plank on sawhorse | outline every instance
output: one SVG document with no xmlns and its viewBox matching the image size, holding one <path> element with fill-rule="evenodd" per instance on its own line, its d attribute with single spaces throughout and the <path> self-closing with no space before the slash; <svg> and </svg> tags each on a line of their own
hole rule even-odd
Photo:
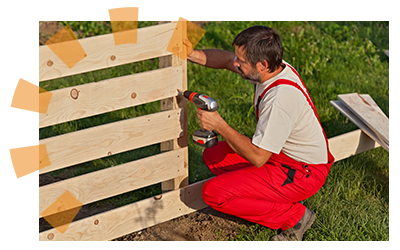
<svg viewBox="0 0 400 250">
<path fill-rule="evenodd" d="M 339 100 L 335 100 L 337 101 L 330 101 L 330 104 L 334 107 L 341 113 L 345 116 L 354 124 L 358 127 L 366 134 L 371 138 L 374 140 L 386 150 L 389 151 L 389 146 L 384 142 L 376 135 L 374 131 L 373 131 L 362 121 Z"/>
<path fill-rule="evenodd" d="M 361 96 L 356 93 L 348 94 L 338 95 L 338 99 L 350 110 L 362 121 L 385 143 L 389 146 L 389 119 L 380 109 L 375 103 L 372 104 L 368 102 L 368 99 L 371 103 L 372 98 L 366 95 Z"/>
</svg>

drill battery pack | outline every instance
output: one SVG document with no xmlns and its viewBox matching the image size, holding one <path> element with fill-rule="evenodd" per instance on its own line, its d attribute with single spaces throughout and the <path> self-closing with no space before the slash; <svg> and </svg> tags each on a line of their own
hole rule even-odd
<svg viewBox="0 0 400 250">
<path fill-rule="evenodd" d="M 218 135 L 216 132 L 212 131 L 208 131 L 203 129 L 199 129 L 194 132 L 192 137 L 195 144 L 200 146 L 203 147 L 207 148 L 215 146 L 218 144 Z"/>
</svg>

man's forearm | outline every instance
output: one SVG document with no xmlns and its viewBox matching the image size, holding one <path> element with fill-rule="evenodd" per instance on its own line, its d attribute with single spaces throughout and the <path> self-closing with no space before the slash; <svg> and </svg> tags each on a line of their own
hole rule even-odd
<svg viewBox="0 0 400 250">
<path fill-rule="evenodd" d="M 209 49 L 205 50 L 193 50 L 193 52 L 189 55 L 188 60 L 210 68 L 221 69 L 227 69 L 232 70 L 233 68 L 233 60 L 235 56 L 236 55 L 232 52 L 223 50 L 213 49 Z"/>
<path fill-rule="evenodd" d="M 228 144 L 235 152 L 248 161 L 254 165 L 260 167 L 265 164 L 265 163 L 269 158 L 272 154 L 269 152 L 259 148 L 253 144 L 250 138 L 238 132 L 231 127 L 226 123 L 217 132 L 223 137 Z"/>
</svg>

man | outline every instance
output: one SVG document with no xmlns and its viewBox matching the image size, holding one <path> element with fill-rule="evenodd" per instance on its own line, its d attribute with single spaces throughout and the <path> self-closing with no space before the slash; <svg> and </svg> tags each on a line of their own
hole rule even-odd
<svg viewBox="0 0 400 250">
<path fill-rule="evenodd" d="M 237 216 L 273 229 L 282 229 L 281 233 L 271 238 L 271 240 L 302 240 L 303 234 L 315 220 L 315 213 L 299 202 L 313 196 L 324 183 L 334 159 L 329 150 L 327 139 L 320 123 L 313 103 L 297 71 L 290 65 L 282 60 L 283 51 L 280 36 L 268 26 L 253 26 L 239 33 L 231 44 L 235 46 L 235 53 L 221 50 L 192 50 L 190 42 L 185 38 L 184 43 L 188 48 L 190 61 L 209 67 L 219 69 L 227 69 L 240 75 L 255 85 L 254 105 L 258 122 L 252 139 L 241 134 L 228 125 L 218 112 L 209 112 L 198 110 L 197 116 L 202 129 L 217 131 L 224 139 L 217 146 L 203 150 L 203 161 L 216 176 L 204 184 L 202 192 L 204 201 L 218 211 Z"/>
</svg>

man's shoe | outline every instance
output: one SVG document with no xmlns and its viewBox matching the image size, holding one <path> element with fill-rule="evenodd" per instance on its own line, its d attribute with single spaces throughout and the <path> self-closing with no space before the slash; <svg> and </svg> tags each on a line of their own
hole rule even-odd
<svg viewBox="0 0 400 250">
<path fill-rule="evenodd" d="M 271 236 L 271 241 L 302 241 L 303 236 L 304 232 L 310 228 L 313 223 L 315 219 L 315 213 L 307 208 L 303 216 L 299 222 L 292 228 L 283 231 L 279 234 L 272 237 Z"/>
</svg>

